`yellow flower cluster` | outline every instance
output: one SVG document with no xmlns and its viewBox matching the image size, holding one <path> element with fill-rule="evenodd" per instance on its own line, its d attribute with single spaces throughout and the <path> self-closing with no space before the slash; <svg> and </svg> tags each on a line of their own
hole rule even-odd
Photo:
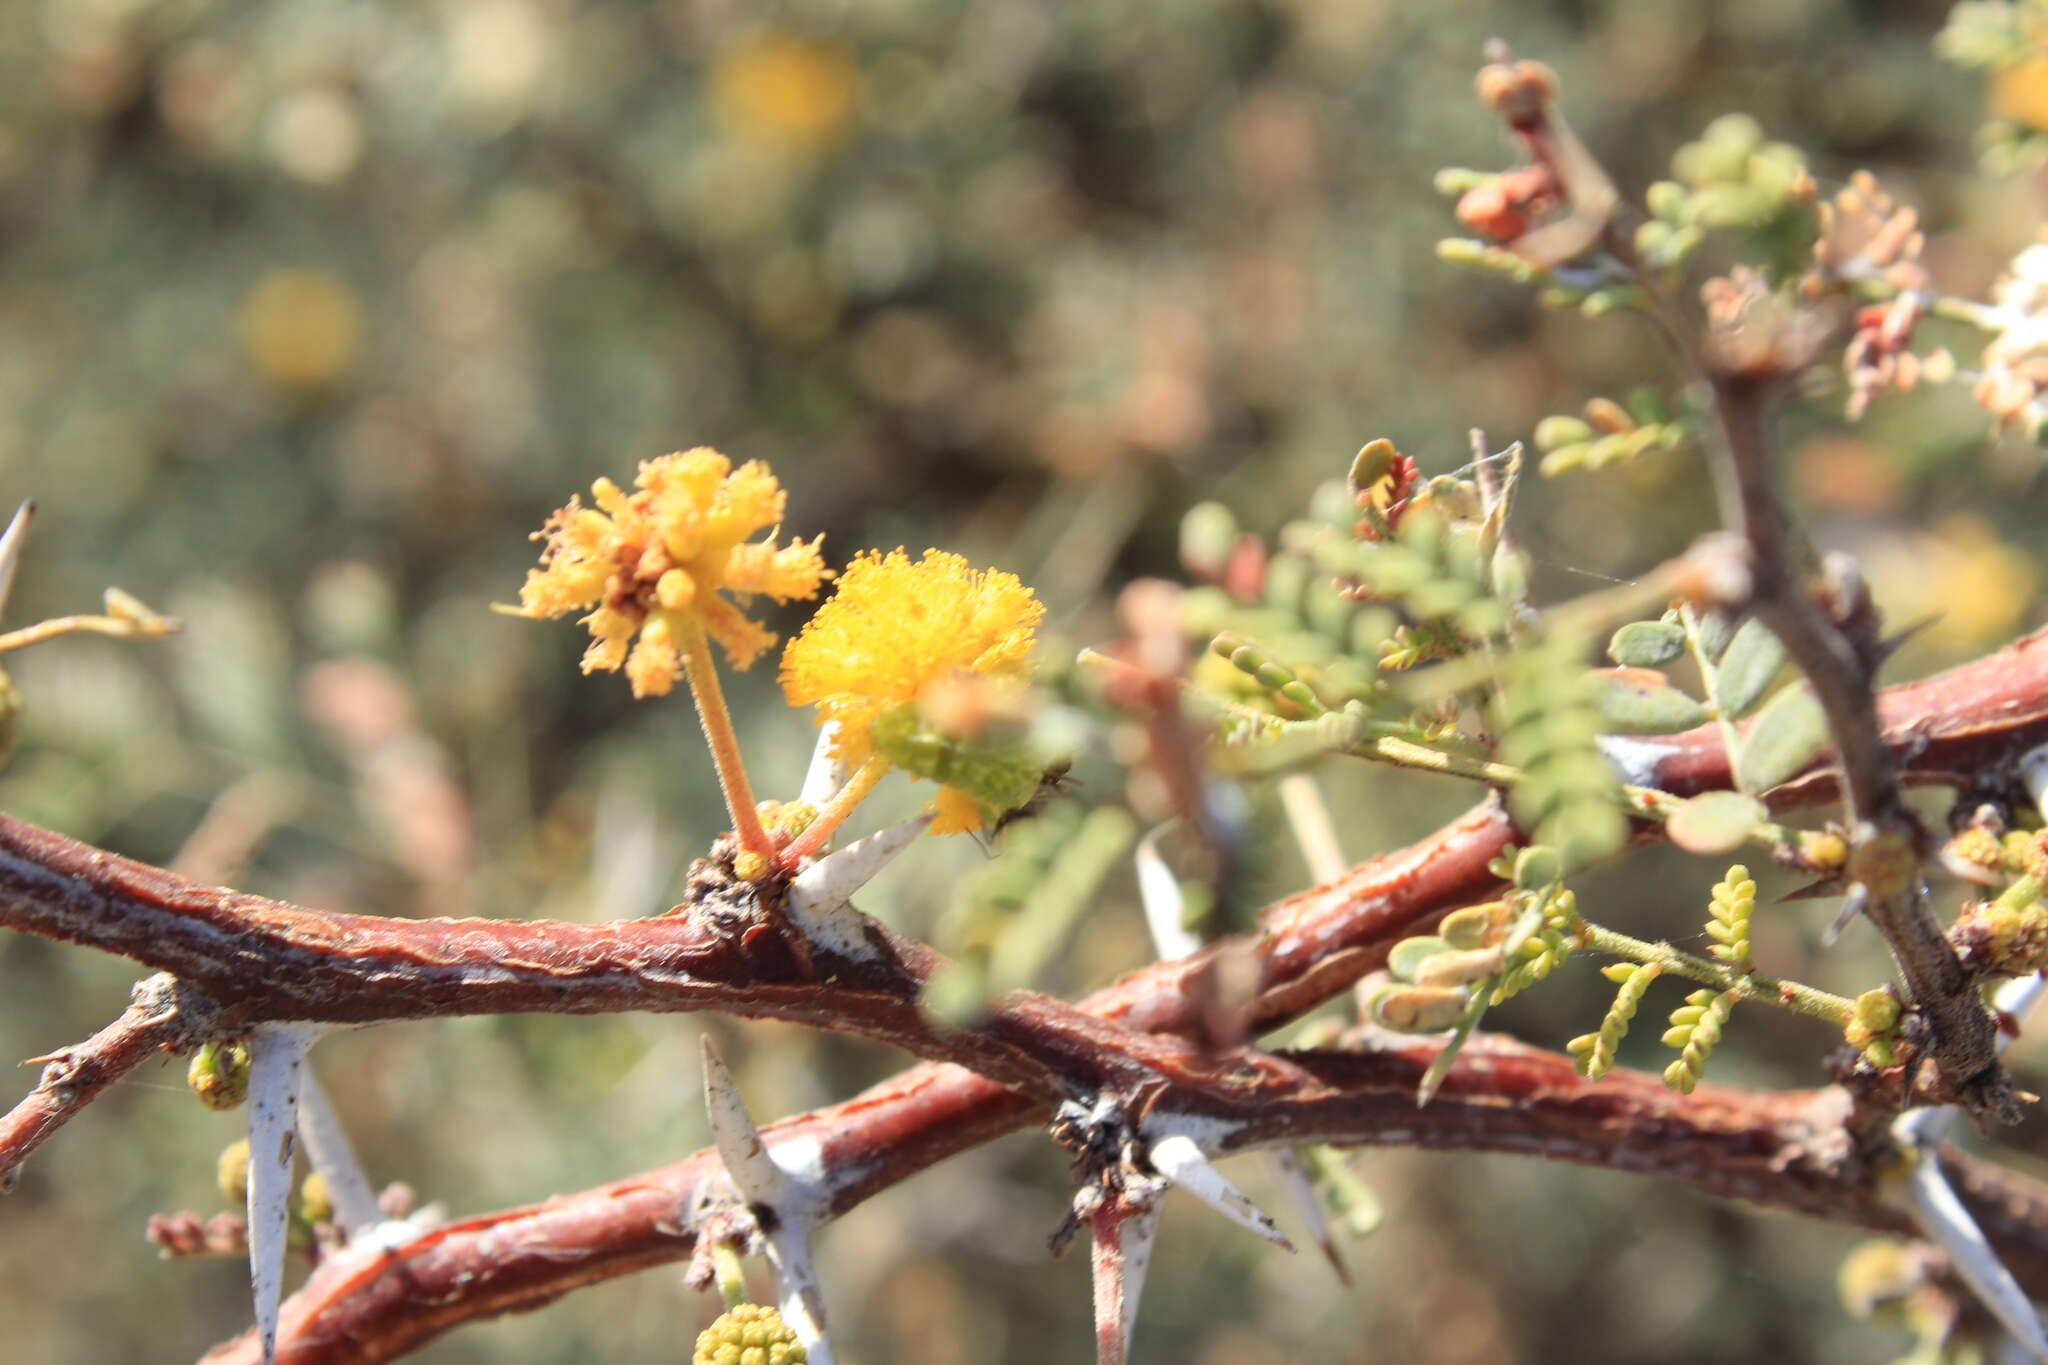
<svg viewBox="0 0 2048 1365">
<path fill-rule="evenodd" d="M 1029 673 L 1035 629 L 1044 607 L 1015 575 L 996 570 L 976 571 L 959 555 L 929 549 L 915 562 L 900 548 L 886 554 L 865 552 L 842 573 L 837 589 L 784 651 L 780 678 L 792 705 L 818 705 L 820 720 L 838 723 L 840 757 L 858 763 L 874 753 L 874 724 L 887 711 L 919 700 L 930 689 L 951 684 L 962 677 L 1013 678 Z M 976 799 L 956 787 L 941 785 L 933 832 L 946 833 L 979 828 L 983 819 Z"/>
<path fill-rule="evenodd" d="M 765 464 L 752 461 L 734 470 L 725 455 L 703 447 L 642 462 L 630 495 L 602 477 L 591 486 L 595 508 L 572 501 L 553 515 L 535 539 L 545 539 L 541 567 L 530 571 L 521 593 L 521 614 L 547 618 L 594 607 L 582 620 L 594 638 L 582 660 L 583 671 L 626 669 L 636 697 L 666 694 L 681 674 L 686 640 L 700 629 L 722 646 L 738 667 L 747 668 L 777 637 L 717 593 L 765 594 L 781 602 L 812 598 L 829 574 L 818 551 L 821 537 L 777 547 L 775 540 L 749 541 L 761 529 L 779 526 L 787 496 Z"/>
<path fill-rule="evenodd" d="M 775 1307 L 744 1302 L 722 1315 L 699 1335 L 692 1354 L 693 1365 L 804 1365 L 808 1357 L 795 1331 L 785 1324 Z"/>
</svg>

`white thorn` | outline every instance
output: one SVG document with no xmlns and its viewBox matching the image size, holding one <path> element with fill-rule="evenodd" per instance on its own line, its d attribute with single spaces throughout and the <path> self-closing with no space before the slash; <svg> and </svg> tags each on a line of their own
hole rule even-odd
<svg viewBox="0 0 2048 1365">
<path fill-rule="evenodd" d="M 1906 1188 L 1913 1217 L 1925 1234 L 1940 1245 L 1979 1300 L 2036 1361 L 2048 1361 L 2048 1338 L 2028 1298 L 1954 1192 L 1941 1168 L 1933 1147 L 1959 1113 L 1955 1106 L 1936 1106 L 1910 1111 L 1893 1122 L 1892 1135 L 1913 1161 Z M 2048 977 L 2038 973 L 2005 981 L 1993 992 L 1993 1007 L 2021 1021 L 2048 988 Z M 2001 1028 L 1995 1046 L 2001 1053 L 2012 1038 Z"/>
<path fill-rule="evenodd" d="M 1281 1187 L 1340 1280 L 1347 1284 L 1351 1282 L 1349 1272 L 1331 1232 L 1321 1203 L 1308 1172 L 1297 1150 L 1292 1147 L 1279 1147 L 1271 1151 Z"/>
<path fill-rule="evenodd" d="M 836 1365 L 827 1333 L 824 1306 L 811 1255 L 810 1245 L 811 1221 L 783 1219 L 766 1234 L 768 1256 L 778 1276 L 778 1307 L 785 1322 L 797 1332 L 812 1365 Z"/>
<path fill-rule="evenodd" d="M 781 1206 L 792 1192 L 789 1178 L 769 1157 L 767 1148 L 709 1034 L 701 1036 L 705 1103 L 716 1146 L 736 1188 L 747 1203 Z"/>
<path fill-rule="evenodd" d="M 1992 1002 L 1994 1008 L 2012 1017 L 2016 1024 L 2022 1023 L 2027 1015 L 2048 989 L 2048 976 L 2038 972 L 2031 975 L 2013 978 L 2002 983 L 1993 993 Z M 2012 1036 L 2002 1029 L 1997 1034 L 1996 1047 L 2001 1052 L 2012 1042 Z"/>
<path fill-rule="evenodd" d="M 374 1191 L 323 1087 L 309 1068 L 304 1072 L 297 1127 L 305 1145 L 309 1164 L 322 1175 L 338 1223 L 353 1242 L 357 1236 L 385 1221 Z"/>
<path fill-rule="evenodd" d="M 812 864 L 790 882 L 784 901 L 784 912 L 810 945 L 852 960 L 868 960 L 877 954 L 868 934 L 868 919 L 850 904 L 851 897 L 922 833 L 933 817 L 929 813 L 876 832 Z"/>
<path fill-rule="evenodd" d="M 1265 1213 L 1219 1172 L 1193 1137 L 1180 1132 L 1157 1139 L 1147 1151 L 1151 1165 L 1161 1174 L 1220 1213 L 1285 1250 L 1293 1251 L 1294 1247 Z"/>
<path fill-rule="evenodd" d="M 845 784 L 852 774 L 852 767 L 834 755 L 833 748 L 840 729 L 836 721 L 827 721 L 820 728 L 817 740 L 798 799 L 821 809 Z"/>
<path fill-rule="evenodd" d="M 1158 840 L 1168 826 L 1163 825 L 1153 829 L 1141 840 L 1134 854 L 1139 892 L 1147 924 L 1159 960 L 1168 961 L 1188 956 L 1202 948 L 1201 939 L 1184 925 L 1185 900 L 1178 880 L 1157 848 Z"/>
<path fill-rule="evenodd" d="M 11 591 L 22 552 L 26 534 L 34 509 L 33 501 L 25 501 L 13 516 L 4 533 L 0 533 L 0 612 L 3 612 Z"/>
<path fill-rule="evenodd" d="M 1139 1304 L 1156 1235 L 1159 1215 L 1156 1203 L 1120 1219 L 1097 1218 L 1093 1223 L 1091 1259 L 1097 1339 L 1097 1365 L 1124 1365 L 1129 1358 Z"/>
<path fill-rule="evenodd" d="M 2048 745 L 2042 745 L 2029 750 L 2018 759 L 2016 764 L 2019 776 L 2037 810 L 2048 810 Z"/>
<path fill-rule="evenodd" d="M 821 1206 L 815 1190 L 775 1160 L 743 1102 L 709 1035 L 702 1037 L 704 1080 L 707 1111 L 720 1157 L 742 1198 L 751 1206 L 766 1207 L 772 1216 L 758 1219 L 779 1287 L 779 1309 L 785 1322 L 797 1332 L 813 1365 L 836 1365 L 825 1327 L 825 1310 L 811 1255 L 810 1238 Z"/>
<path fill-rule="evenodd" d="M 2048 1361 L 2048 1338 L 2028 1298 L 1950 1186 L 1932 1149 L 1916 1150 L 1908 1181 L 1908 1193 L 1914 1218 L 1924 1233 L 1938 1244 L 1978 1299 L 2037 1361 Z"/>
<path fill-rule="evenodd" d="M 249 1033 L 250 1073 L 247 1122 L 250 1162 L 247 1184 L 247 1234 L 255 1318 L 266 1365 L 274 1362 L 286 1240 L 293 1158 L 305 1056 L 313 1041 L 327 1030 L 319 1026 L 275 1023 L 255 1026 Z"/>
</svg>

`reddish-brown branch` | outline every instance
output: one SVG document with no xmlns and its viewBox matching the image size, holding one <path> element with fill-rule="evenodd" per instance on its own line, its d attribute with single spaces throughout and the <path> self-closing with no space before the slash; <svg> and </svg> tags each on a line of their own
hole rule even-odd
<svg viewBox="0 0 2048 1365">
<path fill-rule="evenodd" d="M 1874 1172 L 1860 1164 L 1840 1125 L 1848 1100 L 1836 1089 L 1770 1094 L 1711 1086 L 1680 1096 L 1645 1074 L 1617 1071 L 1598 1084 L 1580 1079 L 1567 1058 L 1502 1039 L 1475 1038 L 1435 1101 L 1418 1111 L 1412 1096 L 1438 1044 L 1412 1041 L 1360 1053 L 1246 1054 L 1204 1078 L 1180 1076 L 1153 1106 L 1206 1114 L 1243 1125 L 1229 1142 L 1235 1148 L 1303 1141 L 1392 1144 L 1526 1154 L 1632 1171 L 1783 1211 L 1904 1235 L 1914 1228 L 1902 1207 L 1884 1201 Z M 322 1268 L 285 1307 L 282 1365 L 368 1365 L 396 1358 L 471 1317 L 536 1308 L 576 1287 L 689 1255 L 694 1240 L 681 1215 L 704 1189 L 722 1189 L 722 1167 L 709 1149 L 670 1166 L 569 1197 L 445 1226 L 370 1264 Z M 835 1211 L 960 1150 L 987 1140 L 1035 1113 L 1025 1102 L 955 1068 L 919 1067 L 847 1104 L 769 1127 L 763 1135 L 772 1145 L 808 1137 L 823 1144 L 825 1164 L 845 1177 L 835 1188 Z M 1952 1175 L 2010 1265 L 2035 1292 L 2048 1292 L 2048 1189 L 1967 1157 L 1947 1152 Z M 261 1353 L 246 1336 L 207 1355 L 204 1365 L 255 1365 Z"/>
<path fill-rule="evenodd" d="M 1887 688 L 1877 697 L 1880 728 L 1906 782 L 1974 784 L 2010 765 L 2015 757 L 2048 740 L 2048 630 L 2036 631 L 1971 664 L 1932 677 Z M 1677 735 L 1629 741 L 1646 762 L 1641 783 L 1682 796 L 1728 787 L 1731 771 L 1718 727 L 1712 723 Z M 1840 779 L 1834 767 L 1819 767 L 1771 791 L 1769 801 L 1775 808 L 1810 807 L 1837 799 Z"/>
<path fill-rule="evenodd" d="M 31 827 L 0 822 L 0 923 L 85 942 L 178 971 L 226 994 L 230 1021 L 299 1017 L 363 1020 L 489 1010 L 717 1009 L 813 1022 L 927 1045 L 906 979 L 923 976 L 925 950 L 907 943 L 872 982 L 854 972 L 827 985 L 805 978 L 766 935 L 735 946 L 699 914 L 589 926 L 489 921 L 397 921 L 317 914 L 257 898 L 207 890 Z M 286 1336 L 290 1360 L 385 1360 L 466 1319 L 536 1306 L 584 1283 L 688 1254 L 675 1195 L 695 1185 L 700 1158 L 532 1209 L 453 1224 L 392 1254 L 375 1273 L 321 1274 L 287 1309 Z M 1486 865 L 1514 835 L 1509 819 L 1490 800 L 1425 841 L 1274 906 L 1256 946 L 1264 985 L 1247 1010 L 1253 1031 L 1270 1027 L 1341 991 L 1383 962 L 1391 944 L 1498 887 Z M 773 1128 L 819 1135 L 842 1208 L 940 1158 L 1027 1121 L 1038 1109 L 994 1082 L 952 1066 L 916 1067 L 853 1102 Z M 991 1054 L 974 1063 L 999 1074 L 1020 1048 L 1111 1084 L 1139 1071 L 1191 1077 L 1208 1062 L 1163 1034 L 1204 1035 L 1213 994 L 1200 983 L 1223 949 L 1137 971 L 1080 1006 L 1115 1029 L 1076 1026 L 1070 1008 L 1032 999 L 980 1035 Z M 2048 640 L 2035 635 L 2003 653 L 1889 695 L 1887 735 L 1905 765 L 2030 748 L 2048 727 Z M 1717 741 L 1679 735 L 1658 755 L 1702 789 L 1728 772 Z M 1831 794 L 1818 784 L 1792 783 L 1773 802 L 1803 805 Z"/>
<path fill-rule="evenodd" d="M 131 1005 L 120 1017 L 87 1040 L 48 1057 L 37 1086 L 0 1121 L 0 1193 L 11 1192 L 26 1159 L 65 1122 L 117 1080 L 153 1056 L 185 1046 L 188 1039 L 205 1032 L 213 1023 L 213 1005 L 198 993 L 161 974 L 137 984 Z"/>
</svg>

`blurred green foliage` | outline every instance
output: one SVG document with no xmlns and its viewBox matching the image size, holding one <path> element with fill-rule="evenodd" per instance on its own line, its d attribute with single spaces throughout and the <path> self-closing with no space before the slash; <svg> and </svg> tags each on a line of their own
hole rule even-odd
<svg viewBox="0 0 2048 1365">
<path fill-rule="evenodd" d="M 1391 435 L 1432 473 L 1462 462 L 1469 425 L 1506 440 L 1592 396 L 1669 383 L 1642 331 L 1538 310 L 1522 290 L 1437 266 L 1432 244 L 1454 226 L 1430 182 L 1440 165 L 1505 165 L 1510 149 L 1469 95 L 1480 42 L 1496 32 L 1559 69 L 1572 121 L 1625 187 L 1643 186 L 1714 117 L 1739 108 L 1803 151 L 1825 190 L 1866 165 L 1922 210 L 1946 281 L 1979 290 L 2036 230 L 2041 183 L 1976 179 L 1969 150 L 1986 95 L 1930 50 L 1940 11 L 1821 0 L 1629 0 L 1412 6 L 1369 0 L 787 2 L 24 0 L 0 8 L 0 497 L 40 503 L 13 621 L 87 608 L 115 582 L 188 623 L 171 642 L 57 641 L 9 661 L 29 706 L 0 807 L 121 851 L 308 904 L 388 912 L 595 917 L 659 911 L 721 818 L 694 720 L 681 701 L 633 706 L 621 680 L 577 678 L 575 631 L 493 617 L 532 558 L 525 535 L 574 488 L 699 442 L 772 463 L 793 491 L 789 523 L 842 562 L 861 546 L 937 543 L 1023 574 L 1073 640 L 1114 634 L 1108 594 L 1132 574 L 1170 572 L 1180 511 L 1215 498 L 1248 527 L 1277 527 L 1370 436 Z M 1147 1298 L 1139 1359 L 1218 1365 L 1295 1361 L 1867 1361 L 1887 1339 L 1840 1316 L 1830 1282 L 1848 1233 L 1774 1222 L 1615 1174 L 1390 1151 L 1359 1162 L 1388 1207 L 1382 1230 L 1354 1251 L 1355 1291 L 1176 1206 Z M 670 1159 L 700 1144 L 694 1033 L 713 1028 L 763 1117 L 843 1097 L 897 1059 L 788 1028 L 672 1018 L 511 1018 L 385 1029 L 328 1044 L 319 1059 L 373 1169 L 463 1213 L 536 1198 Z M 139 1233 L 150 1211 L 215 1208 L 214 1155 L 239 1132 L 162 1069 L 128 1082 L 38 1155 L 0 1214 L 0 1337 L 12 1358 L 55 1364 L 189 1358 L 249 1320 L 240 1264 L 158 1265 Z M 1065 1197 L 1058 1156 L 1031 1135 L 963 1158 L 874 1202 L 825 1235 L 822 1272 L 851 1360 L 921 1365 L 1084 1358 L 1086 1258 L 1045 1259 Z M 2037 454 L 1991 444 L 1968 402 L 1938 394 L 1885 400 L 1854 434 L 1815 413 L 1793 421 L 1790 477 L 1830 541 L 1859 550 L 1896 620 L 1945 609 L 1898 667 L 1918 672 L 2002 640 L 2033 618 L 2041 528 Z M 1713 519 L 1696 455 L 1679 449 L 1528 491 L 1517 527 L 1548 596 L 1640 570 Z M 582 1293 L 540 1315 L 458 1333 L 419 1358 L 456 1362 L 678 1361 L 713 1310 L 660 1273 Z M 13 935 L 0 939 L 0 1055 L 36 1055 L 80 1038 L 119 1011 L 132 968 Z M 1470 796 L 1449 781 L 1337 767 L 1327 777 L 1354 858 L 1415 838 Z M 1713 871 L 1661 850 L 1586 878 L 1580 894 L 1644 935 L 1690 936 Z M 759 786 L 791 795 L 811 740 L 762 671 L 729 683 Z M 1824 1042 L 1807 1021 L 1759 1017 L 1715 1062 L 1719 1078 L 1805 1085 Z M 956 839 L 879 884 L 868 907 L 924 930 L 981 852 Z M 1079 989 L 1144 959 L 1128 877 L 1081 932 L 1056 984 Z M 1804 980 L 1877 971 L 1867 938 L 1821 960 L 1810 916 L 1759 916 L 1759 951 Z M 1596 1018 L 1608 989 L 1591 972 L 1503 1007 L 1497 1022 L 1558 1040 Z"/>
</svg>

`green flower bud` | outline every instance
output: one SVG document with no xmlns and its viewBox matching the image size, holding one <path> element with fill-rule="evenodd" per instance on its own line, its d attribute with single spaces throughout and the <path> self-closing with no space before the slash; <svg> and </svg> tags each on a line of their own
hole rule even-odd
<svg viewBox="0 0 2048 1365">
<path fill-rule="evenodd" d="M 1896 1027 L 1901 1016 L 1901 1004 L 1888 988 L 1880 987 L 1860 993 L 1854 1001 L 1854 1021 L 1874 1032 L 1886 1032 Z"/>
<path fill-rule="evenodd" d="M 1523 849 L 1516 859 L 1513 877 L 1516 886 L 1525 890 L 1533 890 L 1550 884 L 1562 876 L 1562 863 L 1555 850 L 1538 845 Z"/>
<path fill-rule="evenodd" d="M 250 1163 L 249 1145 L 245 1138 L 223 1149 L 218 1158 L 216 1167 L 217 1185 L 223 1197 L 236 1207 L 247 1203 L 247 1182 Z"/>
<path fill-rule="evenodd" d="M 316 1171 L 307 1175 L 300 1188 L 300 1211 L 306 1222 L 314 1224 L 333 1221 L 334 1213 L 330 1192 L 325 1177 Z"/>
<path fill-rule="evenodd" d="M 226 1043 L 211 1041 L 202 1045 L 195 1053 L 188 1067 L 188 1086 L 210 1108 L 226 1111 L 244 1103 L 248 1093 L 250 1057 L 246 1044 L 240 1041 Z"/>
</svg>

